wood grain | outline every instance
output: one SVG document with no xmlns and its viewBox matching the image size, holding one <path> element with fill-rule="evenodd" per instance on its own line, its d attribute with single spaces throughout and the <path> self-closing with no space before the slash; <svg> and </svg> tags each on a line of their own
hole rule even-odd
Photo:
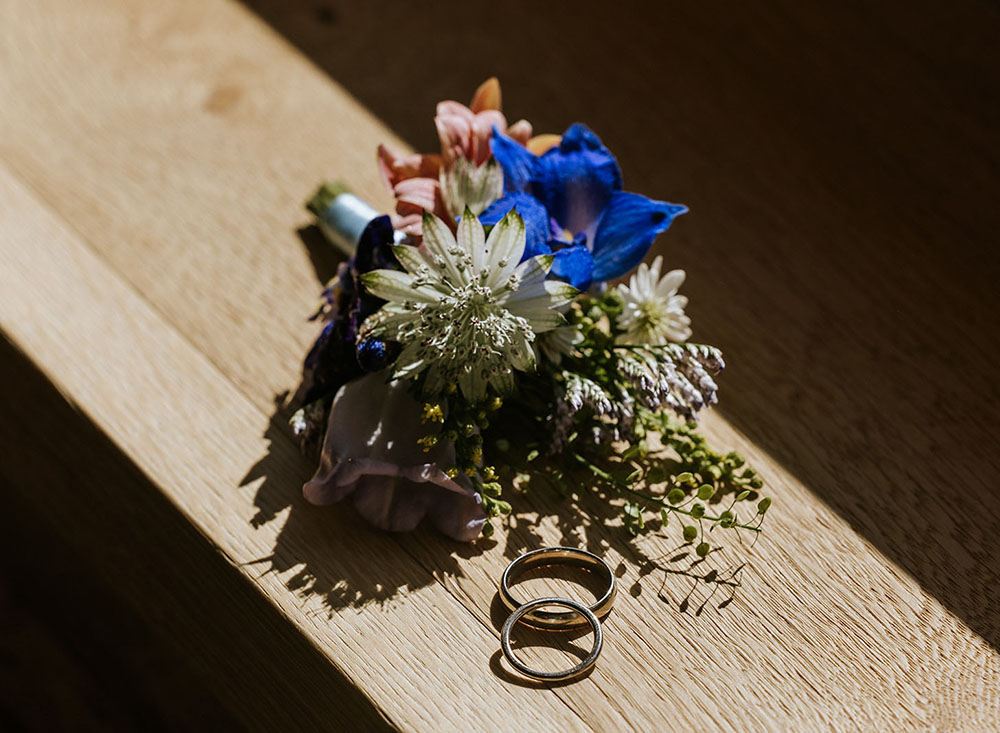
<svg viewBox="0 0 1000 733">
<path fill-rule="evenodd" d="M 530 13 L 504 12 L 484 0 L 438 2 L 432 11 L 416 13 L 391 0 L 376 0 L 359 9 L 297 1 L 248 0 L 255 9 L 404 138 L 426 151 L 436 144 L 430 113 L 439 98 L 463 98 L 485 76 L 500 74 L 510 117 L 528 116 L 540 131 L 557 131 L 583 119 L 600 134 L 621 161 L 627 188 L 689 205 L 690 209 L 655 246 L 671 266 L 685 268 L 697 338 L 721 346 L 729 359 L 720 399 L 723 414 L 813 490 L 875 546 L 994 646 L 1000 646 L 1000 533 L 997 525 L 1000 400 L 997 384 L 1000 320 L 996 283 L 1000 279 L 999 212 L 993 201 L 1000 161 L 1000 64 L 995 63 L 1000 14 L 995 4 L 962 0 L 948 5 L 902 2 L 770 3 L 766 12 L 752 5 L 661 2 L 637 12 L 632 5 L 580 0 L 569 14 L 559 2 L 532 6 Z M 377 65 L 352 65 L 370 39 L 388 25 L 421 42 L 387 44 Z"/>
<path fill-rule="evenodd" d="M 886 550 L 887 541 L 913 529 L 918 510 L 896 495 L 884 529 L 845 510 L 857 498 L 824 503 L 833 477 L 870 489 L 883 485 L 873 467 L 886 465 L 897 442 L 911 455 L 922 446 L 914 432 L 886 441 L 860 423 L 816 419 L 853 394 L 860 415 L 878 415 L 871 391 L 886 384 L 841 383 L 821 362 L 830 352 L 822 341 L 789 339 L 785 349 L 752 349 L 747 335 L 779 309 L 789 309 L 782 328 L 807 335 L 828 302 L 809 309 L 767 282 L 790 282 L 794 227 L 785 225 L 774 250 L 757 246 L 789 210 L 748 193 L 742 207 L 713 205 L 755 176 L 787 185 L 789 173 L 772 165 L 751 173 L 743 159 L 720 190 L 698 142 L 679 138 L 673 160 L 689 178 L 672 173 L 719 223 L 679 227 L 671 247 L 730 237 L 749 249 L 725 268 L 727 251 L 703 246 L 690 271 L 722 279 L 713 295 L 692 284 L 696 304 L 735 291 L 734 268 L 762 283 L 744 318 L 707 306 L 696 314 L 739 362 L 725 396 L 756 441 L 716 414 L 705 425 L 715 444 L 742 449 L 766 476 L 777 500 L 767 535 L 754 550 L 739 591 L 698 580 L 707 568 L 677 557 L 678 538 L 651 538 L 633 547 L 599 521 L 574 530 L 576 507 L 533 498 L 505 536 L 470 549 L 425 532 L 389 537 L 357 526 L 348 507 L 304 507 L 297 490 L 310 468 L 284 433 L 274 398 L 294 386 L 299 361 L 313 333 L 314 263 L 296 231 L 308 221 L 300 204 L 320 177 L 348 179 L 359 193 L 385 206 L 370 152 L 383 139 L 403 145 L 355 101 L 239 5 L 223 0 L 156 5 L 83 0 L 69 14 L 57 3 L 5 5 L 0 12 L 0 90 L 5 100 L 0 127 L 0 328 L 228 561 L 198 582 L 231 573 L 279 611 L 274 634 L 295 631 L 391 723 L 401 728 L 602 729 L 684 727 L 731 729 L 920 728 L 983 730 L 1000 726 L 1000 664 L 994 642 L 995 516 L 973 520 L 974 536 Z M 589 546 L 622 566 L 623 594 L 606 628 L 607 648 L 595 673 L 576 684 L 550 689 L 518 685 L 498 665 L 494 581 L 510 555 L 554 539 Z M 887 244 L 851 279 L 828 268 L 829 253 L 812 265 L 858 314 L 877 273 L 898 250 Z M 804 212 L 847 218 L 839 191 L 804 186 Z M 983 474 L 956 455 L 934 467 L 932 486 L 947 472 L 984 496 Z M 287 702 L 247 690 L 258 727 L 280 723 Z M 925 271 L 882 282 L 888 301 L 907 309 L 909 288 L 925 288 Z M 323 686 L 297 675 L 300 704 L 325 709 Z M 625 169 L 652 180 L 657 172 L 625 143 Z M 900 556 L 936 552 L 935 571 L 915 573 Z M 870 443 L 849 469 L 843 464 L 858 448 L 844 443 L 859 427 Z M 945 504 L 924 527 L 960 520 L 963 507 Z M 710 560 L 722 571 L 742 561 L 742 550 L 729 548 Z M 814 256 L 857 232 L 808 239 Z M 972 602 L 942 598 L 941 589 L 970 590 L 980 593 Z M 909 346 L 880 344 L 882 357 L 900 362 Z M 300 663 L 296 654 L 275 661 L 277 675 Z M 770 379 L 779 362 L 785 365 L 785 380 Z M 977 305 L 975 292 L 953 307 Z M 666 196 L 662 177 L 649 193 Z M 937 320 L 926 337 L 941 336 Z"/>
</svg>

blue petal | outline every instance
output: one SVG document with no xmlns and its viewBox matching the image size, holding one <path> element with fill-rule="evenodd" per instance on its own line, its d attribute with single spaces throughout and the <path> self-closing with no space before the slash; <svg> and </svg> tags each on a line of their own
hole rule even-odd
<svg viewBox="0 0 1000 733">
<path fill-rule="evenodd" d="M 523 259 L 552 252 L 548 244 L 549 234 L 549 218 L 545 209 L 534 197 L 526 193 L 513 193 L 505 196 L 495 202 L 480 215 L 480 221 L 485 225 L 494 225 L 504 217 L 514 207 L 525 222 L 526 232 L 526 244 Z"/>
<path fill-rule="evenodd" d="M 533 176 L 537 157 L 522 145 L 501 132 L 495 125 L 490 142 L 491 150 L 495 159 L 499 162 L 504 174 L 504 193 L 510 193 L 527 191 Z"/>
<path fill-rule="evenodd" d="M 593 229 L 614 192 L 622 189 L 622 176 L 616 160 L 595 134 L 582 124 L 574 124 L 565 133 L 559 146 L 552 148 L 534 162 L 531 191 L 546 207 L 554 218 L 573 235 L 583 231 L 593 235 Z"/>
<path fill-rule="evenodd" d="M 652 200 L 638 194 L 618 191 L 613 194 L 597 228 L 593 246 L 594 266 L 593 279 L 598 282 L 610 280 L 625 274 L 640 262 L 657 236 L 668 228 L 673 218 L 688 211 L 685 206 Z"/>
<path fill-rule="evenodd" d="M 586 290 L 591 285 L 594 262 L 589 249 L 584 245 L 578 244 L 566 247 L 556 252 L 551 272 L 553 276 L 569 283 L 580 290 Z"/>
<path fill-rule="evenodd" d="M 575 123 L 569 127 L 563 135 L 558 147 L 564 153 L 584 150 L 601 151 L 606 149 L 599 137 L 585 125 L 581 123 Z"/>
</svg>

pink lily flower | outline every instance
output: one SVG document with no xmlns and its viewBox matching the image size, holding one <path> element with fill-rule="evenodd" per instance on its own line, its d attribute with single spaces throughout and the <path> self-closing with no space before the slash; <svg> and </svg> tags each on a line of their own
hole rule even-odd
<svg viewBox="0 0 1000 733">
<path fill-rule="evenodd" d="M 479 86 L 469 106 L 453 101 L 442 101 L 437 106 L 435 122 L 441 144 L 441 154 L 400 155 L 383 144 L 378 147 L 378 163 L 383 179 L 398 201 L 393 226 L 415 236 L 421 236 L 422 211 L 427 211 L 450 223 L 454 218 L 449 211 L 459 207 L 446 201 L 441 184 L 442 174 L 447 174 L 463 162 L 468 162 L 478 169 L 492 158 L 489 142 L 495 127 L 522 144 L 527 145 L 532 135 L 532 125 L 523 119 L 510 126 L 501 111 L 501 92 L 499 82 L 494 76 Z"/>
</svg>

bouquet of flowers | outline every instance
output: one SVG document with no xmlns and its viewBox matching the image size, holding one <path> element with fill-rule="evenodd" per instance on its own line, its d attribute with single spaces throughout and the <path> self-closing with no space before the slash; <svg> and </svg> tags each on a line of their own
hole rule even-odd
<svg viewBox="0 0 1000 733">
<path fill-rule="evenodd" d="M 495 531 L 491 520 L 509 513 L 517 494 L 538 486 L 568 495 L 595 490 L 619 508 L 625 529 L 633 535 L 677 520 L 701 557 L 710 551 L 706 533 L 716 527 L 758 533 L 771 500 L 758 496 L 762 481 L 737 453 L 717 453 L 695 430 L 698 411 L 717 402 L 716 376 L 725 365 L 717 348 L 692 342 L 681 270 L 664 271 L 662 256 L 643 263 L 652 242 L 687 208 L 625 191 L 618 162 L 593 131 L 576 123 L 561 135 L 535 135 L 524 119 L 509 126 L 500 109 L 500 86 L 493 78 L 480 87 L 469 106 L 450 101 L 439 103 L 435 120 L 441 143 L 440 155 L 399 155 L 383 146 L 377 151 L 380 169 L 397 202 L 395 214 L 378 216 L 337 185 L 325 184 L 308 205 L 329 237 L 352 251 L 324 292 L 317 318 L 324 328 L 307 357 L 291 428 L 305 446 L 321 446 L 319 469 L 303 489 L 308 501 L 324 505 L 351 496 L 358 512 L 379 528 L 408 531 L 426 518 L 448 536 L 467 541 Z M 608 284 L 631 273 L 628 282 Z"/>
</svg>

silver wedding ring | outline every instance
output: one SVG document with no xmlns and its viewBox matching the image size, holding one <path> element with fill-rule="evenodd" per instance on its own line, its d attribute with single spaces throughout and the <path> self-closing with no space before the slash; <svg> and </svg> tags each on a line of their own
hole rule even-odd
<svg viewBox="0 0 1000 733">
<path fill-rule="evenodd" d="M 509 564 L 500 579 L 499 594 L 505 606 L 512 611 L 520 610 L 525 604 L 514 596 L 509 586 L 526 571 L 539 567 L 561 565 L 581 567 L 595 574 L 603 581 L 604 593 L 587 609 L 600 620 L 609 613 L 614 603 L 617 587 L 615 576 L 609 565 L 597 555 L 581 549 L 565 547 L 535 549 L 522 555 Z M 566 630 L 583 627 L 589 624 L 589 619 L 575 610 L 559 612 L 535 609 L 544 604 L 537 604 L 520 615 L 522 622 L 535 628 L 550 630 Z"/>
<path fill-rule="evenodd" d="M 553 682 L 573 679 L 590 670 L 595 664 L 603 646 L 601 619 L 609 613 L 614 603 L 617 587 L 614 573 L 608 564 L 595 554 L 580 549 L 565 547 L 540 548 L 526 553 L 510 563 L 502 574 L 499 586 L 499 597 L 512 613 L 501 629 L 501 649 L 508 662 L 523 675 L 536 680 Z M 538 629 L 549 630 L 567 630 L 590 626 L 594 635 L 593 648 L 586 658 L 571 669 L 554 672 L 538 671 L 527 666 L 513 654 L 510 642 L 511 631 L 518 622 Z M 536 568 L 559 565 L 581 567 L 597 575 L 606 585 L 606 591 L 589 607 L 575 600 L 553 597 L 542 598 L 523 603 L 512 594 L 509 586 L 526 571 Z M 569 611 L 542 610 L 553 606 L 564 607 Z"/>
<path fill-rule="evenodd" d="M 504 655 L 510 664 L 522 674 L 533 679 L 552 682 L 568 680 L 584 674 L 595 665 L 603 645 L 603 636 L 600 621 L 590 609 L 577 601 L 560 598 L 541 598 L 523 604 L 512 613 L 503 626 L 501 632 L 501 647 Z M 515 656 L 511 648 L 510 639 L 511 629 L 527 614 L 541 606 L 566 606 L 575 615 L 584 619 L 593 629 L 594 639 L 592 650 L 580 663 L 570 669 L 556 672 L 541 671 L 530 668 Z"/>
</svg>

